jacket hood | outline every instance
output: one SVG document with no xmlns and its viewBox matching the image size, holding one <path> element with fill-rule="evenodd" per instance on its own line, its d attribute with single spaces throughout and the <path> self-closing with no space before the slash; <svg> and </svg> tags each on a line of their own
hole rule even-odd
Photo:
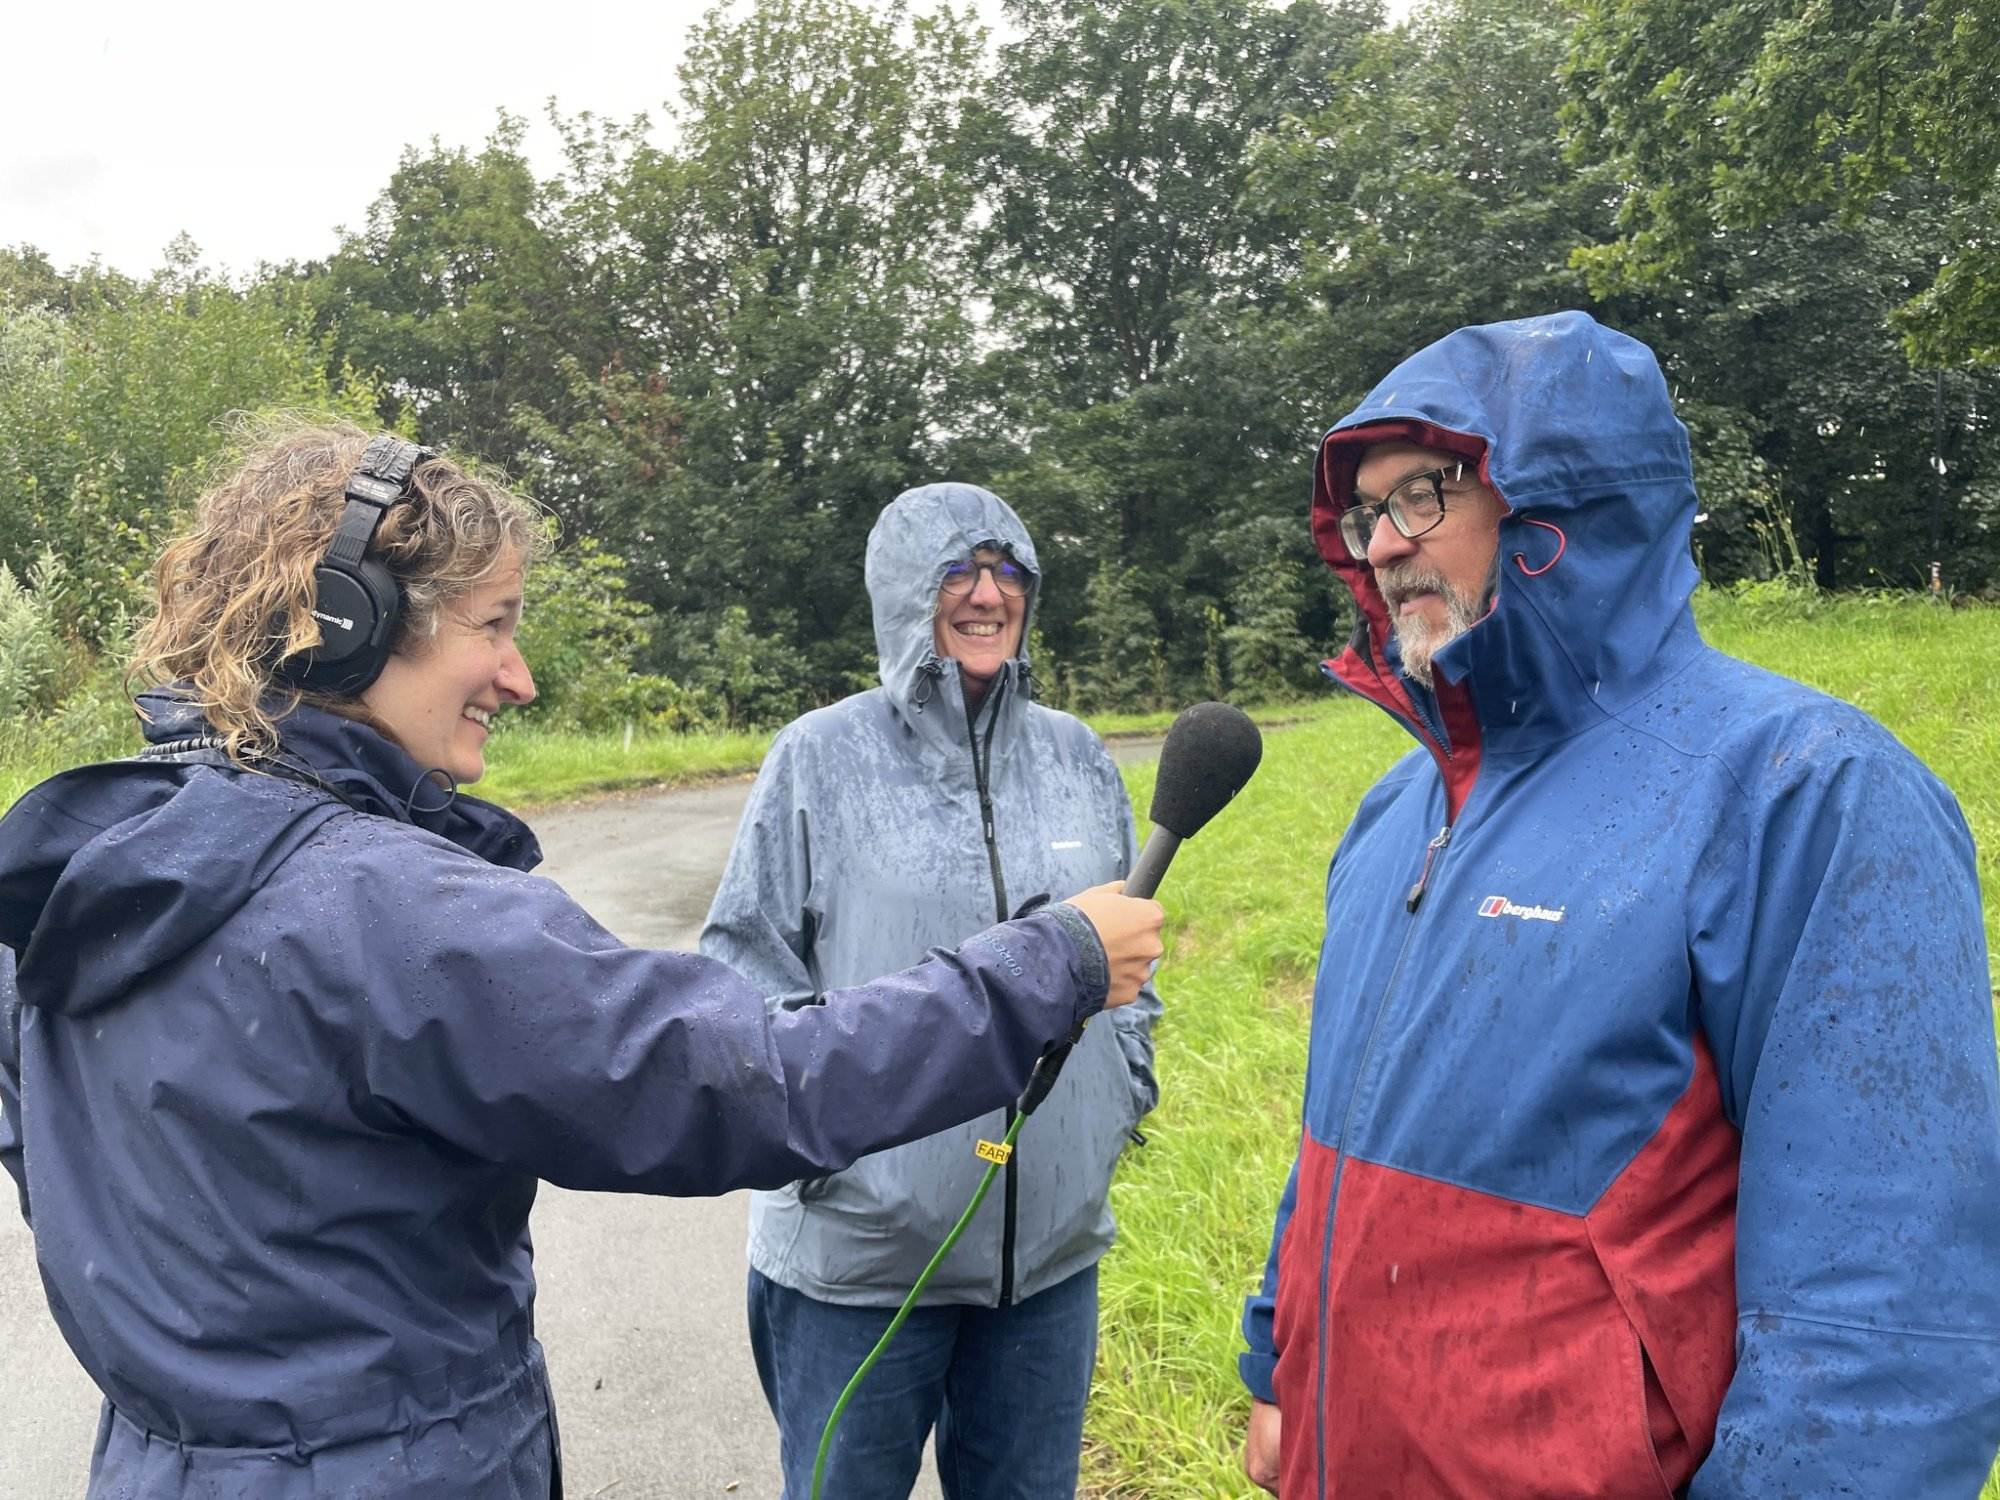
<svg viewBox="0 0 2000 1500">
<path fill-rule="evenodd" d="M 938 593 L 947 565 L 987 546 L 1004 551 L 1031 574 L 1020 645 L 994 689 L 1007 685 L 1007 700 L 1018 700 L 1029 671 L 1027 642 L 1041 588 L 1041 573 L 1028 530 L 1013 510 L 989 490 L 961 483 L 938 483 L 907 490 L 885 507 L 872 528 L 866 550 L 865 577 L 871 601 L 882 685 L 906 720 L 920 716 L 942 701 L 949 713 L 963 714 L 957 664 L 936 652 L 934 626 Z"/>
<path fill-rule="evenodd" d="M 275 870 L 328 819 L 353 810 L 423 827 L 494 863 L 526 869 L 539 862 L 539 849 L 524 823 L 500 809 L 468 797 L 447 798 L 403 751 L 363 724 L 303 704 L 280 722 L 282 774 L 256 774 L 231 768 L 204 742 L 209 727 L 182 698 L 168 690 L 141 695 L 151 753 L 172 757 L 106 762 L 63 773 L 29 791 L 0 821 L 0 942 L 17 953 L 17 985 L 23 1003 L 80 1014 L 113 1003 L 142 977 L 202 943 L 257 894 Z"/>
<path fill-rule="evenodd" d="M 1311 521 L 1318 551 L 1355 595 L 1359 623 L 1349 647 L 1326 667 L 1336 679 L 1396 714 L 1440 757 L 1458 804 L 1482 752 L 1529 751 L 1617 712 L 1681 665 L 1698 644 L 1688 600 L 1698 579 L 1689 549 L 1695 497 L 1688 440 L 1650 348 L 1573 311 L 1458 330 L 1406 359 L 1323 438 L 1315 470 Z M 1390 440 L 1412 441 L 1464 455 L 1508 508 L 1499 526 L 1496 591 L 1488 615 L 1434 657 L 1434 697 L 1400 673 L 1386 608 L 1371 568 L 1348 557 L 1336 530 L 1365 447 Z"/>
</svg>

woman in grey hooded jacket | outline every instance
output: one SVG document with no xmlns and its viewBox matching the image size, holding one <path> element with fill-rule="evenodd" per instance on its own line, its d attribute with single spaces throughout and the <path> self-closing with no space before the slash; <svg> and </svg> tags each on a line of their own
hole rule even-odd
<svg viewBox="0 0 2000 1500">
<path fill-rule="evenodd" d="M 784 1007 L 808 1006 L 826 991 L 962 938 L 1040 896 L 1123 877 L 1134 853 L 1129 796 L 1101 741 L 1077 719 L 1032 703 L 1025 642 L 1041 582 L 1033 545 L 1019 517 L 994 494 L 965 484 L 936 484 L 909 491 L 887 506 L 870 534 L 866 562 L 882 685 L 795 720 L 773 744 L 748 805 L 701 943 Z M 1095 1265 L 1113 1239 L 1108 1182 L 1135 1124 L 1156 1102 L 1150 1030 L 1160 1002 L 1148 986 L 1136 1002 L 1085 1033 L 1051 1095 L 1025 1125 L 1000 1186 L 932 1280 L 916 1313 L 847 1409 L 826 1469 L 826 1496 L 908 1494 L 933 1423 L 944 1490 L 956 1500 L 1037 1499 L 1073 1492 L 1096 1335 Z M 974 1146 L 1005 1135 L 1011 1108 L 752 1199 L 750 1321 L 761 1378 L 779 1424 L 788 1498 L 804 1500 L 822 1426 L 837 1396 L 972 1196 L 984 1167 Z"/>
</svg>

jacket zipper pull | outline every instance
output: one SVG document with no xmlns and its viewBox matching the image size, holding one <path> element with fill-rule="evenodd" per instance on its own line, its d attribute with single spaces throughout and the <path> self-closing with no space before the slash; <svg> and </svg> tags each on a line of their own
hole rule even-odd
<svg viewBox="0 0 2000 1500">
<path fill-rule="evenodd" d="M 1406 898 L 1406 910 L 1411 913 L 1415 912 L 1425 892 L 1435 857 L 1450 841 L 1451 825 L 1447 823 L 1428 844 L 1423 865 L 1419 877 L 1410 889 Z"/>
<path fill-rule="evenodd" d="M 984 840 L 990 845 L 994 842 L 995 832 L 992 801 L 989 794 L 982 791 L 980 797 Z"/>
</svg>

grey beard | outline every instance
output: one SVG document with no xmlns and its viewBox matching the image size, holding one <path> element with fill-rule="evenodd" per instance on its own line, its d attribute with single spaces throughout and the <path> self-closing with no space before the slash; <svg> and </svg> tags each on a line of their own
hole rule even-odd
<svg viewBox="0 0 2000 1500">
<path fill-rule="evenodd" d="M 1433 688 L 1432 662 L 1437 652 L 1452 640 L 1463 634 L 1484 615 L 1491 596 L 1490 585 L 1485 598 L 1474 601 L 1450 586 L 1438 571 L 1410 565 L 1378 569 L 1377 582 L 1388 607 L 1404 673 L 1428 689 Z M 1446 618 L 1442 626 L 1434 627 L 1421 616 L 1403 616 L 1398 612 L 1401 600 L 1426 591 L 1436 591 L 1445 602 Z"/>
</svg>

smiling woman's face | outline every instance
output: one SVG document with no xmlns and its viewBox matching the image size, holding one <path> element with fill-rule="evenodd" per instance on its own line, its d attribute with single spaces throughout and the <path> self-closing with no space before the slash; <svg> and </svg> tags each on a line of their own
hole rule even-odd
<svg viewBox="0 0 2000 1500">
<path fill-rule="evenodd" d="M 532 676 L 515 640 L 521 614 L 523 571 L 518 559 L 506 559 L 489 580 L 441 611 L 437 635 L 412 653 L 392 656 L 375 682 L 361 694 L 361 700 L 407 753 L 426 769 L 443 769 L 460 784 L 474 783 L 485 773 L 483 750 L 493 716 L 504 705 L 530 703 L 536 695 Z"/>
<path fill-rule="evenodd" d="M 998 588 L 992 570 L 981 568 L 971 591 L 957 596 L 939 590 L 935 615 L 935 646 L 938 653 L 959 663 L 969 700 L 978 702 L 1007 661 L 1019 654 L 1027 599 L 1007 595 Z M 1005 560 L 1005 554 L 993 548 L 981 548 L 973 555 L 975 564 L 996 564 Z"/>
</svg>

